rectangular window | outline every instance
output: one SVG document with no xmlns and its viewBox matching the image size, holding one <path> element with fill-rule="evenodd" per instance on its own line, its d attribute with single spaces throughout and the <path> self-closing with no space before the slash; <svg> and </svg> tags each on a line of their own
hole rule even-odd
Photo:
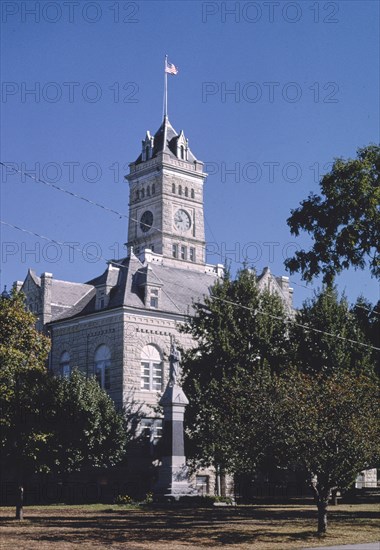
<svg viewBox="0 0 380 550">
<path fill-rule="evenodd" d="M 153 440 L 153 444 L 157 444 L 160 439 L 161 439 L 163 431 L 162 420 L 160 419 L 156 419 L 154 422 L 154 429 Z"/>
<path fill-rule="evenodd" d="M 186 260 L 187 254 L 187 250 L 185 246 L 181 246 L 181 258 L 182 260 Z"/>
<path fill-rule="evenodd" d="M 149 363 L 143 362 L 141 364 L 141 389 L 148 390 L 150 390 L 150 367 Z"/>
<path fill-rule="evenodd" d="M 162 377 L 163 379 L 162 372 L 162 365 L 161 363 L 159 364 L 153 364 L 152 367 L 152 389 L 156 391 L 160 391 L 162 388 L 162 381 L 163 383 Z"/>
<path fill-rule="evenodd" d="M 163 363 L 147 362 L 142 361 L 141 364 L 141 389 L 151 391 L 162 391 L 163 383 Z"/>
<path fill-rule="evenodd" d="M 175 258 L 179 257 L 178 256 L 178 246 L 177 244 L 173 244 L 172 247 L 172 256 Z"/>
<path fill-rule="evenodd" d="M 154 308 L 158 308 L 158 289 L 151 289 L 150 292 L 150 307 Z"/>
<path fill-rule="evenodd" d="M 152 444 L 156 445 L 162 436 L 162 420 L 155 418 L 145 418 L 141 420 L 139 429 L 140 435 L 143 440 Z"/>
<path fill-rule="evenodd" d="M 191 247 L 190 246 L 189 253 L 189 258 L 191 262 L 195 262 L 195 248 Z"/>
<path fill-rule="evenodd" d="M 110 388 L 110 370 L 109 365 L 105 364 L 104 365 L 104 361 L 103 364 L 97 365 L 95 365 L 95 376 L 100 386 L 104 389 L 109 390 Z"/>
</svg>

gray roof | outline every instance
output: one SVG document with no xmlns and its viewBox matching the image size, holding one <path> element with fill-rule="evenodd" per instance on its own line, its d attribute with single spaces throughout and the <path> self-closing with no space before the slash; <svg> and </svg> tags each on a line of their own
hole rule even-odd
<svg viewBox="0 0 380 550">
<path fill-rule="evenodd" d="M 132 253 L 130 257 L 111 262 L 105 272 L 98 277 L 81 286 L 90 290 L 69 309 L 65 309 L 57 316 L 53 316 L 53 321 L 61 320 L 86 315 L 100 311 L 115 309 L 123 306 L 127 307 L 152 311 L 149 302 L 145 305 L 145 298 L 146 286 L 159 289 L 159 307 L 153 311 L 165 313 L 187 315 L 193 312 L 192 303 L 203 300 L 203 296 L 209 295 L 210 289 L 217 280 L 216 274 L 196 271 L 157 264 L 144 264 Z M 96 308 L 96 287 L 103 289 L 112 278 L 112 283 L 108 285 L 109 295 L 108 305 L 100 310 Z"/>
<path fill-rule="evenodd" d="M 155 158 L 158 154 L 163 152 L 167 153 L 174 158 L 178 158 L 176 153 L 177 151 L 177 141 L 180 136 L 182 131 L 178 134 L 171 124 L 167 116 L 165 116 L 163 121 L 161 125 L 157 131 L 154 135 L 154 140 L 152 158 Z M 190 150 L 188 148 L 188 162 L 193 162 L 197 160 Z M 138 164 L 142 162 L 142 156 L 141 153 L 134 163 Z"/>
</svg>

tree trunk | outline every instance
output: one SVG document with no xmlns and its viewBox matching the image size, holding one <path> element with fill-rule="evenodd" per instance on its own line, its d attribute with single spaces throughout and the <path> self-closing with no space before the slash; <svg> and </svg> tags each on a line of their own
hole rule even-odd
<svg viewBox="0 0 380 550">
<path fill-rule="evenodd" d="M 19 484 L 17 492 L 16 511 L 16 519 L 19 520 L 23 520 L 23 507 L 24 493 L 24 489 L 22 484 Z"/>
<path fill-rule="evenodd" d="M 319 497 L 318 500 L 317 504 L 318 512 L 318 535 L 324 535 L 327 531 L 327 517 L 328 497 L 327 499 L 323 497 Z"/>
</svg>

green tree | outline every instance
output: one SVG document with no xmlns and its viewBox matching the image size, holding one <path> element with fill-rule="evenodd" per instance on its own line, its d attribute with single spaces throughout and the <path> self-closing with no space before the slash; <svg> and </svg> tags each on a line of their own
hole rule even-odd
<svg viewBox="0 0 380 550">
<path fill-rule="evenodd" d="M 379 376 L 380 376 L 380 364 L 379 359 L 380 339 L 380 299 L 375 306 L 373 305 L 361 295 L 351 309 L 351 313 L 354 315 L 362 333 L 364 334 L 366 339 L 374 348 L 379 348 L 372 350 L 372 361 Z"/>
<path fill-rule="evenodd" d="M 188 439 L 188 452 L 198 464 L 214 466 L 217 471 L 237 472 L 254 470 L 265 455 L 270 441 L 267 436 L 266 427 L 269 417 L 270 402 L 268 395 L 272 374 L 284 369 L 288 360 L 289 342 L 286 331 L 286 313 L 280 297 L 266 291 L 260 292 L 257 285 L 255 273 L 247 268 L 238 273 L 235 281 L 228 276 L 213 287 L 211 296 L 204 303 L 195 305 L 195 314 L 184 329 L 197 341 L 197 346 L 184 356 L 184 390 L 190 402 L 186 412 L 186 420 Z"/>
<path fill-rule="evenodd" d="M 25 480 L 33 473 L 43 473 L 54 472 L 63 475 L 86 466 L 112 466 L 121 459 L 125 452 L 126 438 L 126 426 L 123 416 L 116 412 L 113 402 L 93 378 L 88 380 L 75 371 L 70 379 L 55 378 L 44 368 L 50 345 L 49 340 L 35 329 L 35 317 L 24 309 L 23 296 L 13 292 L 10 298 L 1 297 L 0 302 L 0 357 L 1 361 L 0 384 L 2 467 L 15 474 L 19 489 L 16 507 L 16 519 L 23 519 L 23 495 Z"/>
<path fill-rule="evenodd" d="M 219 282 L 203 305 L 196 305 L 196 313 L 185 329 L 197 341 L 197 346 L 184 357 L 184 390 L 190 401 L 187 412 L 187 427 L 190 443 L 191 456 L 201 465 L 211 465 L 231 473 L 252 472 L 272 464 L 297 468 L 307 473 L 318 507 L 318 533 L 324 533 L 327 527 L 327 507 L 330 493 L 337 488 L 343 489 L 350 485 L 360 470 L 376 465 L 379 458 L 380 424 L 378 382 L 373 370 L 372 348 L 357 343 L 367 343 L 364 333 L 344 297 L 340 299 L 335 288 L 326 288 L 305 304 L 295 317 L 285 312 L 279 298 L 266 292 L 259 293 L 254 274 L 248 270 L 242 270 L 235 281 L 228 279 Z"/>
<path fill-rule="evenodd" d="M 327 506 L 332 490 L 347 488 L 354 480 L 359 471 L 375 465 L 379 455 L 379 429 L 378 381 L 374 369 L 379 354 L 372 347 L 366 322 L 358 317 L 368 319 L 367 310 L 351 308 L 344 296 L 339 297 L 336 287 L 325 287 L 304 303 L 302 308 L 297 311 L 289 333 L 292 344 L 292 362 L 296 370 L 290 369 L 279 382 L 285 384 L 281 407 L 282 418 L 280 422 L 283 431 L 284 453 L 309 474 L 309 480 L 315 496 L 319 512 L 318 533 L 325 533 L 327 526 Z"/>
<path fill-rule="evenodd" d="M 16 518 L 22 519 L 23 488 L 25 476 L 33 469 L 33 465 L 38 463 L 46 445 L 47 435 L 39 422 L 33 422 L 32 418 L 37 417 L 38 400 L 45 374 L 45 364 L 50 348 L 50 341 L 35 329 L 35 318 L 32 313 L 25 311 L 22 295 L 13 291 L 10 297 L 0 296 L 0 392 L 1 426 L 0 435 L 3 462 L 10 464 L 14 473 L 18 487 L 18 498 L 16 508 Z"/>
<path fill-rule="evenodd" d="M 290 336 L 292 343 L 292 363 L 305 372 L 312 374 L 321 372 L 327 374 L 337 370 L 351 370 L 355 371 L 372 370 L 374 365 L 374 358 L 371 347 L 372 344 L 367 335 L 364 326 L 358 322 L 358 318 L 351 309 L 345 296 L 339 297 L 336 287 L 328 286 L 315 293 L 313 298 L 305 301 L 301 309 L 296 312 L 294 320 L 290 330 Z M 357 342 L 364 343 L 360 346 Z M 309 331 L 307 327 L 313 327 Z"/>
<path fill-rule="evenodd" d="M 313 490 L 318 511 L 318 534 L 323 535 L 327 529 L 327 515 L 329 500 L 333 491 L 346 489 L 351 486 L 360 471 L 378 465 L 380 457 L 380 394 L 377 376 L 369 373 L 358 373 L 348 370 L 337 370 L 330 373 L 307 374 L 294 370 L 277 380 L 280 389 L 277 394 L 281 396 L 278 401 L 281 417 L 276 417 L 281 426 L 283 443 L 278 441 L 284 452 L 283 463 L 297 466 L 303 471 L 307 472 L 310 484 Z"/>
<path fill-rule="evenodd" d="M 128 430 L 127 424 L 116 410 L 113 401 L 101 387 L 95 378 L 86 379 L 84 375 L 75 370 L 69 378 L 57 378 L 49 377 L 47 384 L 49 391 L 48 402 L 44 404 L 47 411 L 44 415 L 49 427 L 49 436 L 47 449 L 46 464 L 50 470 L 63 476 L 86 467 L 109 467 L 118 463 L 124 457 Z"/>
<path fill-rule="evenodd" d="M 322 274 L 324 282 L 331 283 L 335 275 L 351 266 L 362 269 L 368 264 L 373 276 L 380 278 L 380 147 L 375 144 L 357 150 L 357 159 L 336 159 L 330 172 L 323 177 L 320 183 L 321 195 L 311 193 L 307 199 L 301 202 L 300 207 L 291 211 L 291 215 L 287 221 L 293 235 L 297 236 L 304 230 L 312 236 L 314 243 L 310 250 L 298 250 L 293 257 L 286 260 L 285 264 L 291 273 L 300 271 L 304 279 L 309 281 L 315 276 Z"/>
</svg>

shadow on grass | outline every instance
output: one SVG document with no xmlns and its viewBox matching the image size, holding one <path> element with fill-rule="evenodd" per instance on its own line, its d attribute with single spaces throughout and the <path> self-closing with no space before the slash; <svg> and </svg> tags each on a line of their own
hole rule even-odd
<svg viewBox="0 0 380 550">
<path fill-rule="evenodd" d="M 66 542 L 78 545 L 82 542 L 109 545 L 116 543 L 128 543 L 128 549 L 134 543 L 176 542 L 191 543 L 206 547 L 261 542 L 273 543 L 312 541 L 317 540 L 315 531 L 310 529 L 316 525 L 317 512 L 315 508 L 301 509 L 278 509 L 271 507 L 238 506 L 238 508 L 184 509 L 168 509 L 120 510 L 109 509 L 80 512 L 73 509 L 69 513 L 66 508 L 54 516 L 48 515 L 46 511 L 42 514 L 28 516 L 27 508 L 25 511 L 26 523 L 15 523 L 10 517 L 4 518 L 7 525 L 18 526 L 15 537 L 25 537 L 24 525 L 28 532 L 29 540 L 53 543 Z M 359 521 L 361 528 L 375 529 L 375 524 L 370 521 L 378 516 L 372 511 L 332 511 L 329 515 L 332 524 L 339 525 L 351 520 Z M 288 529 L 293 522 L 295 530 Z"/>
</svg>

